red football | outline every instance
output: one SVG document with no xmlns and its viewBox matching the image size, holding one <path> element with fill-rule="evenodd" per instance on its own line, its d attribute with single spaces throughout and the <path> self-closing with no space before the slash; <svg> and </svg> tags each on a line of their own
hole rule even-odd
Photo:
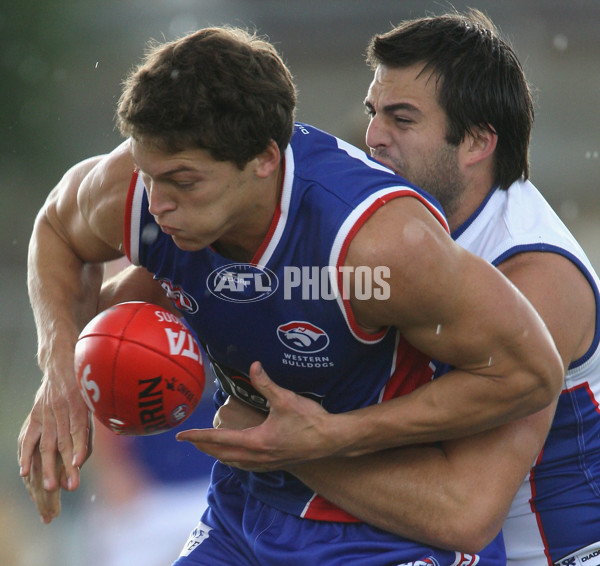
<svg viewBox="0 0 600 566">
<path fill-rule="evenodd" d="M 91 320 L 81 332 L 75 350 L 75 369 L 80 389 L 88 407 L 100 422 L 118 434 L 147 435 L 163 432 L 183 422 L 196 407 L 204 390 L 205 378 L 202 356 L 198 344 L 189 330 L 176 316 L 159 306 L 144 302 L 130 302 L 119 304 L 104 311 Z"/>
</svg>

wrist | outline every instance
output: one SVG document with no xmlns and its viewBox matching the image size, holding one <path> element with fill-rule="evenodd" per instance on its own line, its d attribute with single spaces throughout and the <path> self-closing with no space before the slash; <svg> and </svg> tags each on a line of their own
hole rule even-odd
<svg viewBox="0 0 600 566">
<path fill-rule="evenodd" d="M 378 419 L 382 412 L 382 404 L 377 404 L 378 411 L 374 411 L 369 407 L 358 409 L 345 413 L 333 415 L 329 428 L 329 433 L 335 440 L 337 450 L 331 452 L 331 456 L 349 457 L 353 458 L 388 448 L 397 444 L 391 439 L 392 428 L 384 425 Z"/>
<path fill-rule="evenodd" d="M 75 375 L 74 364 L 74 351 L 78 334 L 67 338 L 63 336 L 48 340 L 39 344 L 37 357 L 39 366 L 45 376 L 60 375 Z"/>
<path fill-rule="evenodd" d="M 326 427 L 323 434 L 326 438 L 329 446 L 326 456 L 352 457 L 362 454 L 361 447 L 364 443 L 363 440 L 364 430 L 362 430 L 360 421 L 355 410 L 350 412 L 337 414 L 327 414 L 327 420 Z"/>
</svg>

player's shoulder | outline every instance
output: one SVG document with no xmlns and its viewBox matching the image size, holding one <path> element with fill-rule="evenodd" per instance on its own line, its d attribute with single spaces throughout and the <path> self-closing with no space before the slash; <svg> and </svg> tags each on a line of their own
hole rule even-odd
<svg viewBox="0 0 600 566">
<path fill-rule="evenodd" d="M 92 164 L 82 184 L 88 184 L 90 189 L 102 188 L 103 192 L 107 191 L 126 192 L 130 183 L 134 169 L 134 164 L 129 147 L 129 142 L 125 141 L 118 146 L 108 154 L 92 158 Z"/>
<path fill-rule="evenodd" d="M 85 173 L 77 189 L 77 208 L 79 212 L 96 234 L 100 235 L 103 240 L 116 248 L 121 244 L 122 236 L 122 224 L 124 216 L 128 191 L 134 170 L 134 163 L 130 153 L 128 143 L 124 142 L 108 154 L 100 156 L 87 160 L 79 165 L 81 172 Z"/>
<path fill-rule="evenodd" d="M 359 229 L 351 245 L 351 251 L 373 259 L 379 254 L 396 258 L 420 258 L 433 247 L 445 249 L 452 241 L 444 227 L 437 218 L 421 199 L 410 197 L 393 198 L 375 210 Z"/>
<path fill-rule="evenodd" d="M 92 158 L 79 164 L 80 170 L 84 175 L 79 185 L 78 192 L 78 201 L 80 210 L 87 216 L 91 217 L 93 211 L 106 210 L 124 207 L 127 194 L 134 170 L 134 163 L 129 150 L 129 144 L 124 142 L 108 154 Z"/>
<path fill-rule="evenodd" d="M 60 184 L 79 187 L 83 185 L 90 184 L 96 181 L 100 182 L 109 180 L 113 183 L 130 178 L 133 170 L 133 161 L 129 149 L 128 142 L 124 142 L 109 153 L 92 156 L 78 162 L 69 168 L 64 174 Z"/>
</svg>

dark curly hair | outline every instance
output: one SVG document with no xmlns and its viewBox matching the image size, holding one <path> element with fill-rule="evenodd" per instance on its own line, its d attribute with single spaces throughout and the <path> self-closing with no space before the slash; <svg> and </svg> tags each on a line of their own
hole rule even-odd
<svg viewBox="0 0 600 566">
<path fill-rule="evenodd" d="M 151 45 L 143 61 L 125 80 L 117 111 L 117 122 L 122 135 L 172 154 L 187 148 L 206 149 L 216 161 L 233 161 L 241 169 L 252 159 L 265 150 L 271 140 L 275 141 L 283 153 L 289 142 L 293 131 L 296 91 L 291 74 L 272 44 L 243 30 L 235 28 L 205 28 L 173 42 Z"/>
</svg>

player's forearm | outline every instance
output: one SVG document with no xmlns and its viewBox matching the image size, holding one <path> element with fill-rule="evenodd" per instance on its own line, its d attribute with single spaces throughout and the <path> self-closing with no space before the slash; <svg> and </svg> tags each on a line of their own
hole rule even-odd
<svg viewBox="0 0 600 566">
<path fill-rule="evenodd" d="M 327 431 L 323 431 L 323 435 L 340 448 L 335 454 L 346 456 L 355 456 L 394 447 L 441 441 L 465 437 L 532 414 L 548 406 L 556 397 L 551 398 L 545 393 L 540 395 L 533 389 L 535 380 L 524 379 L 522 372 L 516 371 L 512 374 L 493 378 L 480 376 L 465 372 L 453 371 L 417 389 L 410 394 L 368 407 L 342 414 L 327 415 Z"/>
<path fill-rule="evenodd" d="M 38 360 L 41 368 L 45 370 L 57 351 L 72 352 L 79 332 L 83 326 L 96 312 L 97 297 L 102 277 L 102 269 L 101 265 L 85 264 L 79 259 L 55 231 L 42 212 L 36 221 L 29 248 L 28 263 L 28 289 L 38 335 Z"/>
<path fill-rule="evenodd" d="M 330 501 L 356 517 L 377 527 L 408 538 L 441 546 L 442 541 L 436 537 L 438 519 L 432 515 L 434 511 L 439 513 L 444 508 L 447 495 L 441 492 L 440 483 L 431 477 L 435 466 L 431 461 L 427 461 L 427 467 L 417 470 L 420 476 L 429 487 L 424 494 L 421 487 L 410 481 L 408 469 L 409 463 L 408 458 L 402 465 L 402 453 L 409 448 L 375 453 L 354 458 L 331 458 L 308 462 L 292 467 L 288 470 L 312 489 Z M 426 505 L 429 496 L 434 497 L 439 503 L 432 509 Z M 443 454 L 434 454 L 438 449 L 428 449 L 429 458 L 435 457 L 442 458 Z"/>
<path fill-rule="evenodd" d="M 340 449 L 331 454 L 353 456 L 394 447 L 454 439 L 478 433 L 535 413 L 550 405 L 559 396 L 563 379 L 563 365 L 546 330 L 542 327 L 532 325 L 531 330 L 518 337 L 504 337 L 504 343 L 488 347 L 492 357 L 489 366 L 454 370 L 405 395 L 382 403 L 346 413 L 327 416 L 327 429 L 322 430 L 324 438 Z"/>
<path fill-rule="evenodd" d="M 543 446 L 554 415 L 555 402 L 541 412 L 472 437 L 431 445 L 393 449 L 355 458 L 331 458 L 304 463 L 287 469 L 321 495 L 355 516 L 384 530 L 440 547 L 467 552 L 476 552 L 491 541 L 499 531 L 515 495 Z"/>
<path fill-rule="evenodd" d="M 399 449 L 372 454 L 364 457 L 314 461 L 294 467 L 290 471 L 316 492 L 356 517 L 379 528 L 409 539 L 447 549 L 469 553 L 478 552 L 495 537 L 501 527 L 504 513 L 492 513 L 482 507 L 489 498 L 479 492 L 480 497 L 471 497 L 462 491 L 465 481 L 460 478 L 460 471 L 453 469 L 451 463 L 441 449 L 433 447 Z"/>
</svg>

